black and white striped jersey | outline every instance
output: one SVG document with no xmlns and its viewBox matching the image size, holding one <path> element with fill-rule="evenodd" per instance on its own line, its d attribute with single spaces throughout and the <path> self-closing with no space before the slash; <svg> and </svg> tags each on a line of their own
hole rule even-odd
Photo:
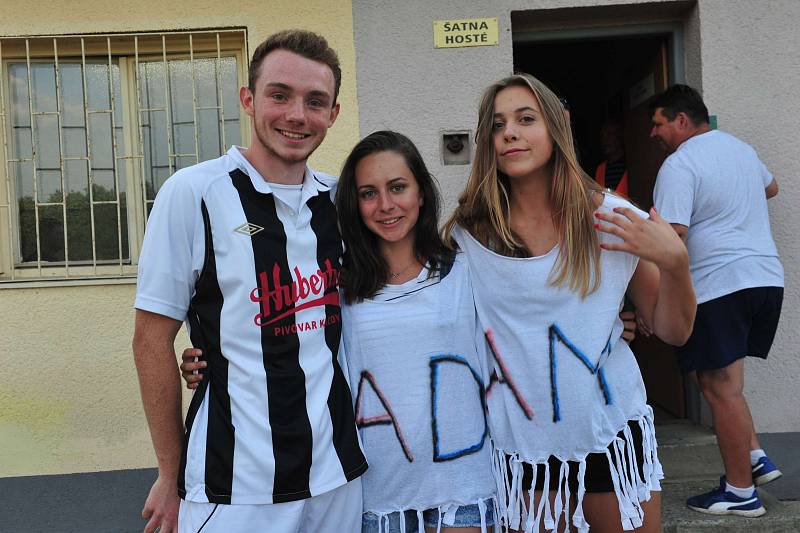
<svg viewBox="0 0 800 533">
<path fill-rule="evenodd" d="M 276 503 L 303 499 L 329 491 L 361 475 L 368 468 L 356 434 L 350 389 L 339 360 L 341 317 L 337 282 L 342 248 L 332 196 L 336 178 L 307 169 L 302 188 L 300 210 L 281 201 L 235 146 L 225 156 L 181 170 L 168 179 L 157 195 L 149 220 L 140 258 L 135 308 L 187 321 L 193 346 L 201 348 L 208 363 L 206 377 L 195 392 L 186 417 L 186 432 L 178 482 L 180 495 L 190 501 L 236 504 Z"/>
</svg>

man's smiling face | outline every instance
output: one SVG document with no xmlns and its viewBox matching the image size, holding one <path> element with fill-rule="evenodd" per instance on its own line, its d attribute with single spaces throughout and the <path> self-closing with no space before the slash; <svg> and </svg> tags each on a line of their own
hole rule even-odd
<svg viewBox="0 0 800 533">
<path fill-rule="evenodd" d="M 242 103 L 246 112 L 253 120 L 253 144 L 260 144 L 269 156 L 289 165 L 304 162 L 324 139 L 328 129 L 334 123 L 339 111 L 339 105 L 334 102 L 335 81 L 333 73 L 328 66 L 286 50 L 279 49 L 270 53 L 263 59 L 254 92 L 245 88 L 242 92 Z"/>
</svg>

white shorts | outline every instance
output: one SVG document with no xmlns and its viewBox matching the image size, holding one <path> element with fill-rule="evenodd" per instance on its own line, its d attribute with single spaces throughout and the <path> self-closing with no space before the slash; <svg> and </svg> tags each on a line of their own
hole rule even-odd
<svg viewBox="0 0 800 533">
<path fill-rule="evenodd" d="M 179 509 L 178 528 L 179 533 L 249 533 L 260 532 L 281 533 L 332 533 L 357 532 L 361 531 L 362 495 L 361 479 L 357 478 L 349 483 L 323 494 L 302 500 L 275 504 L 249 505 L 241 504 L 230 505 L 194 502 L 181 500 Z"/>
</svg>

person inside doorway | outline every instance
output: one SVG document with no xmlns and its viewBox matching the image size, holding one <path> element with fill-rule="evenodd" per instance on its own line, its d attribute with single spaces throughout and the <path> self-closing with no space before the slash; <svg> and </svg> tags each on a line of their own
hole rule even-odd
<svg viewBox="0 0 800 533">
<path fill-rule="evenodd" d="M 604 159 L 596 168 L 594 176 L 599 185 L 625 197 L 629 197 L 628 185 L 629 177 L 625 159 L 624 139 L 622 122 L 616 118 L 611 118 L 604 122 L 600 131 L 600 145 Z"/>
</svg>

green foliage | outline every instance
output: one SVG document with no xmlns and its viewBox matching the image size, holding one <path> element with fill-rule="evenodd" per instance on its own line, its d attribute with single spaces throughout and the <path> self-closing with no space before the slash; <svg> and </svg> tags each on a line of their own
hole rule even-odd
<svg viewBox="0 0 800 533">
<path fill-rule="evenodd" d="M 72 191 L 66 195 L 66 223 L 70 262 L 85 261 L 92 261 L 92 244 L 90 199 L 87 191 Z M 65 262 L 64 232 L 64 212 L 61 206 L 39 206 L 39 237 L 41 258 L 42 262 Z M 117 220 L 117 206 L 113 204 L 94 204 L 94 216 L 96 255 L 98 261 L 119 259 Z M 18 199 L 21 256 L 23 262 L 36 262 L 37 256 L 34 199 L 30 196 L 25 196 Z M 120 192 L 120 203 L 122 250 L 123 261 L 129 259 L 126 197 L 125 192 Z M 116 197 L 114 191 L 99 185 L 94 185 L 94 201 L 115 201 Z M 63 202 L 62 191 L 55 191 L 43 203 Z"/>
</svg>

